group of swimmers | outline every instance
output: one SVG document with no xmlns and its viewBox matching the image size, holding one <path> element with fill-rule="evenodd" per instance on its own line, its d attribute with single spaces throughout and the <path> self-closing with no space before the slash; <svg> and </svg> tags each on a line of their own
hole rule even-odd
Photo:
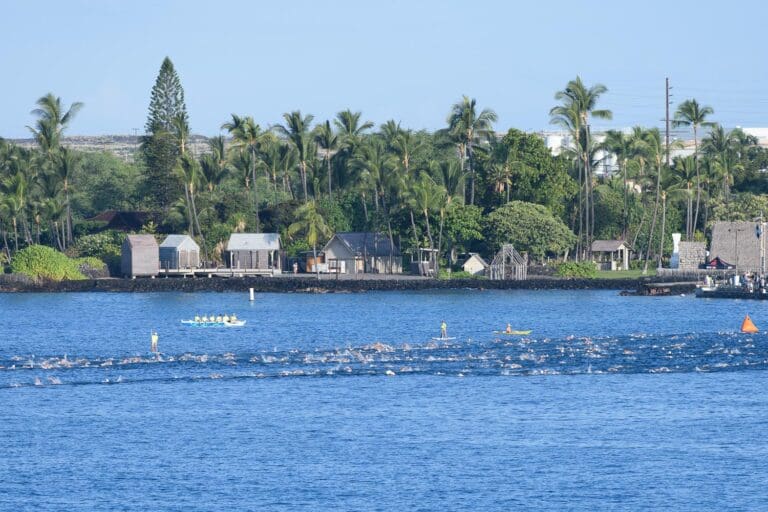
<svg viewBox="0 0 768 512">
<path fill-rule="evenodd" d="M 194 317 L 194 321 L 200 323 L 233 323 L 237 321 L 237 316 L 233 313 L 232 315 L 223 314 L 215 315 L 217 316 L 212 315 L 208 316 L 204 315 L 202 317 L 197 315 Z"/>
</svg>

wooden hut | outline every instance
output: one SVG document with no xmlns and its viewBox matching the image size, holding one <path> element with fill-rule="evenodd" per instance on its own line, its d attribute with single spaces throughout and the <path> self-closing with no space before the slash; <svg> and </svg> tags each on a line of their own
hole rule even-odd
<svg viewBox="0 0 768 512">
<path fill-rule="evenodd" d="M 475 275 L 485 275 L 489 266 L 487 262 L 477 253 L 469 253 L 467 258 L 462 265 L 462 270 L 470 274 Z"/>
<path fill-rule="evenodd" d="M 186 269 L 192 269 L 200 267 L 200 247 L 189 235 L 169 235 L 159 246 L 160 267 L 165 270 Z"/>
<path fill-rule="evenodd" d="M 329 272 L 348 273 L 402 273 L 402 256 L 398 247 L 392 243 L 389 237 L 382 233 L 364 232 L 343 232 L 335 234 L 322 250 Z"/>
<path fill-rule="evenodd" d="M 596 263 L 601 270 L 615 271 L 616 270 L 629 270 L 629 261 L 631 249 L 628 243 L 622 240 L 596 240 L 592 242 L 591 249 Z"/>
<path fill-rule="evenodd" d="M 493 280 L 523 280 L 527 279 L 527 268 L 528 262 L 527 255 L 524 256 L 517 252 L 511 244 L 504 244 L 492 261 L 489 267 L 489 277 Z"/>
<path fill-rule="evenodd" d="M 278 273 L 282 271 L 281 244 L 280 235 L 276 233 L 233 233 L 230 237 L 226 249 L 226 261 L 228 268 L 249 271 L 269 271 L 273 273 Z"/>
<path fill-rule="evenodd" d="M 153 235 L 145 234 L 134 234 L 127 235 L 122 245 L 121 252 L 121 266 L 122 274 L 128 277 L 153 277 L 157 275 L 159 270 L 159 247 Z"/>
</svg>

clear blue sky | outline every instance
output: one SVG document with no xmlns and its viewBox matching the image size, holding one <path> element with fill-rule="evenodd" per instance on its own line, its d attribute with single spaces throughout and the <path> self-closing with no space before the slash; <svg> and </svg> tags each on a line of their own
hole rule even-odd
<svg viewBox="0 0 768 512">
<path fill-rule="evenodd" d="M 727 126 L 768 126 L 768 67 L 765 63 L 765 25 L 768 9 L 762 1 L 722 2 L 690 1 L 603 2 L 570 0 L 537 2 L 416 0 L 376 1 L 175 1 L 29 0 L 3 3 L 0 37 L 0 137 L 27 137 L 35 100 L 50 90 L 66 102 L 83 101 L 86 106 L 72 124 L 69 134 L 127 134 L 143 129 L 151 89 L 163 57 L 171 57 L 184 85 L 192 132 L 214 136 L 230 113 L 252 116 L 264 127 L 280 122 L 282 113 L 297 109 L 323 120 L 346 108 L 360 111 L 377 125 L 393 117 L 407 127 L 433 130 L 443 126 L 451 105 L 465 93 L 499 113 L 498 129 L 547 130 L 554 93 L 578 74 L 589 84 L 600 82 L 610 88 L 600 106 L 614 110 L 614 121 L 596 126 L 662 125 L 664 76 L 671 77 L 675 102 L 692 97 L 715 108 L 714 118 Z"/>
</svg>

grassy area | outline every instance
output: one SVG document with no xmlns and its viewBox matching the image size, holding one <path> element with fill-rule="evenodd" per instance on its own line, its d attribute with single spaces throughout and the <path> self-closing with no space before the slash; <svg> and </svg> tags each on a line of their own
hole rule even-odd
<svg viewBox="0 0 768 512">
<path fill-rule="evenodd" d="M 598 271 L 596 277 L 602 279 L 635 279 L 643 277 L 652 277 L 656 276 L 656 268 L 649 268 L 647 274 L 643 276 L 641 269 L 622 271 Z"/>
</svg>

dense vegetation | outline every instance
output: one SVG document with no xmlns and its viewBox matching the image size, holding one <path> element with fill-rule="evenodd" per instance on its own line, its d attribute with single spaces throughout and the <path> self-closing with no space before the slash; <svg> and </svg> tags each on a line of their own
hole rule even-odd
<svg viewBox="0 0 768 512">
<path fill-rule="evenodd" d="M 62 146 L 61 138 L 82 105 L 74 102 L 68 109 L 51 93 L 38 100 L 32 132 L 38 147 L 31 151 L 0 141 L 0 243 L 7 262 L 27 247 L 47 245 L 74 256 L 93 256 L 116 266 L 121 236 L 98 232 L 99 226 L 85 220 L 106 209 L 132 209 L 159 212 L 160 225 L 145 228 L 159 233 L 186 232 L 197 238 L 209 260 L 220 260 L 224 243 L 232 231 L 281 232 L 289 252 L 318 249 L 334 231 L 382 231 L 408 254 L 418 247 L 438 248 L 443 262 L 453 264 L 460 252 L 477 251 L 487 256 L 509 241 L 536 261 L 588 258 L 593 239 L 626 238 L 647 266 L 670 252 L 672 231 L 685 233 L 685 239 L 700 239 L 714 219 L 750 219 L 765 211 L 767 182 L 762 171 L 768 166 L 768 152 L 738 129 L 729 131 L 711 122 L 714 110 L 691 99 L 679 104 L 674 123 L 690 129 L 695 145 L 693 155 L 667 161 L 667 148 L 659 130 L 636 127 L 630 132 L 608 131 L 603 141 L 591 136 L 590 119 L 611 117 L 611 111 L 599 107 L 607 88 L 600 84 L 588 87 L 578 77 L 556 94 L 550 120 L 570 133 L 573 146 L 555 157 L 539 136 L 512 129 L 504 134 L 494 133 L 495 113 L 466 96 L 447 108 L 446 127 L 433 133 L 410 130 L 392 119 L 377 127 L 358 112 L 345 109 L 327 121 L 299 111 L 285 113 L 281 122 L 263 129 L 250 115 L 232 114 L 221 125 L 228 135 L 209 138 L 209 152 L 195 156 L 188 148 L 190 126 L 180 79 L 169 59 L 164 61 L 155 84 L 140 158 L 126 163 L 111 155 L 75 152 Z M 617 167 L 610 177 L 596 177 L 594 170 L 605 152 L 616 156 Z M 562 267 L 571 274 L 581 268 Z"/>
</svg>

